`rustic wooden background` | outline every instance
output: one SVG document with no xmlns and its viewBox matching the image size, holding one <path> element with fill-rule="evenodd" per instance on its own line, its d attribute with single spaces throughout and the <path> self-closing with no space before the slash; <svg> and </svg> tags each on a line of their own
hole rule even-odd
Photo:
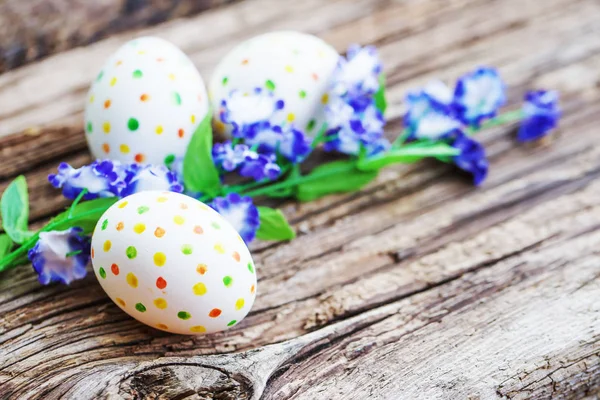
<svg viewBox="0 0 600 400">
<path fill-rule="evenodd" d="M 600 393 L 600 158 L 600 2 L 593 0 L 249 0 L 225 5 L 197 14 L 205 6 L 224 2 L 179 1 L 186 9 L 152 20 L 152 7 L 164 7 L 165 2 L 103 0 L 98 6 L 151 7 L 138 17 L 84 13 L 79 26 L 57 29 L 30 25 L 27 5 L 55 4 L 62 14 L 71 12 L 60 5 L 89 2 L 20 0 L 3 2 L 21 10 L 20 19 L 0 12 L 0 39 L 4 72 L 0 77 L 0 191 L 16 175 L 24 172 L 31 188 L 31 222 L 37 227 L 67 204 L 45 179 L 61 160 L 80 165 L 91 160 L 84 143 L 82 112 L 86 88 L 103 60 L 125 40 L 143 34 L 158 35 L 175 43 L 190 55 L 207 81 L 216 62 L 237 43 L 256 34 L 277 29 L 294 29 L 316 34 L 342 51 L 352 42 L 379 46 L 389 83 L 389 137 L 399 131 L 403 93 L 435 77 L 450 80 L 480 64 L 497 66 L 509 85 L 510 107 L 517 107 L 526 88 L 541 87 L 561 90 L 564 113 L 561 130 L 549 141 L 531 146 L 516 145 L 511 127 L 490 130 L 480 135 L 490 154 L 491 175 L 482 188 L 475 189 L 450 167 L 431 162 L 387 169 L 361 193 L 329 197 L 307 204 L 285 203 L 281 205 L 299 232 L 297 240 L 281 244 L 259 243 L 252 248 L 259 274 L 258 297 L 251 314 L 230 332 L 201 337 L 176 336 L 145 327 L 119 310 L 106 296 L 93 276 L 69 286 L 41 286 L 28 266 L 0 274 L 0 398 L 78 399 L 99 398 L 122 399 L 498 399 L 597 398 Z M 28 38 L 49 35 L 43 52 L 28 41 L 10 37 Z M 190 16 L 139 30 L 142 26 L 183 14 Z"/>
</svg>

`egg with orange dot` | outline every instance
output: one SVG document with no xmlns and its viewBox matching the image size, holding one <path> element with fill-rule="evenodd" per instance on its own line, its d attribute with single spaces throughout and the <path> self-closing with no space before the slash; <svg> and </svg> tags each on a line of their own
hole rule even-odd
<svg viewBox="0 0 600 400">
<path fill-rule="evenodd" d="M 157 37 L 142 37 L 126 43 L 110 56 L 92 83 L 86 98 L 85 115 L 85 131 L 89 149 L 95 158 L 116 160 L 126 162 L 161 164 L 176 157 L 183 157 L 194 131 L 208 112 L 209 106 L 204 83 L 196 68 L 187 56 L 173 44 Z"/>
<path fill-rule="evenodd" d="M 134 194 L 118 201 L 101 216 L 92 236 L 92 263 L 96 277 L 107 294 L 118 307 L 139 321 L 154 328 L 174 333 L 196 335 L 222 331 L 239 323 L 250 311 L 256 296 L 256 271 L 250 252 L 233 227 L 218 213 L 199 201 L 185 195 L 171 192 L 146 191 Z"/>
<path fill-rule="evenodd" d="M 276 99 L 285 101 L 283 108 L 275 112 L 270 121 L 275 124 L 292 124 L 312 136 L 316 135 L 324 120 L 324 110 L 328 100 L 326 94 L 330 88 L 330 82 L 340 57 L 335 49 L 316 36 L 292 31 L 281 31 L 259 35 L 240 44 L 231 50 L 217 66 L 209 82 L 209 89 L 216 127 L 227 130 L 232 128 L 219 119 L 220 103 L 234 90 L 249 94 L 256 88 L 262 88 L 273 92 Z"/>
</svg>

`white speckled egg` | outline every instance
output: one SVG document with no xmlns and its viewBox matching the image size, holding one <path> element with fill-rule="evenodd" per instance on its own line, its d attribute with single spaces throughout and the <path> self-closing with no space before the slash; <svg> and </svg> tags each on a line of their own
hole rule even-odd
<svg viewBox="0 0 600 400">
<path fill-rule="evenodd" d="M 91 153 L 95 158 L 107 158 L 127 162 L 162 164 L 168 158 L 183 156 L 195 129 L 208 112 L 208 100 L 204 83 L 193 63 L 181 50 L 165 40 L 154 37 L 143 37 L 128 42 L 111 55 L 90 88 L 85 109 L 85 133 Z"/>
<path fill-rule="evenodd" d="M 118 201 L 105 212 L 97 224 L 92 239 L 92 262 L 96 277 L 107 294 L 121 309 L 144 324 L 169 332 L 183 334 L 201 334 L 225 330 L 241 321 L 250 311 L 256 295 L 256 278 L 255 269 L 249 250 L 235 229 L 213 209 L 190 197 L 172 192 L 148 191 L 135 194 Z"/>
<path fill-rule="evenodd" d="M 219 118 L 218 112 L 222 100 L 234 90 L 249 92 L 258 87 L 274 91 L 276 99 L 284 99 L 284 108 L 276 112 L 270 122 L 277 124 L 289 121 L 312 137 L 316 134 L 323 121 L 324 106 L 328 100 L 327 92 L 329 88 L 330 80 L 338 62 L 339 56 L 335 49 L 317 37 L 299 32 L 283 31 L 264 34 L 245 41 L 228 53 L 216 68 L 210 80 L 209 89 L 217 129 L 224 131 L 229 130 Z"/>
</svg>

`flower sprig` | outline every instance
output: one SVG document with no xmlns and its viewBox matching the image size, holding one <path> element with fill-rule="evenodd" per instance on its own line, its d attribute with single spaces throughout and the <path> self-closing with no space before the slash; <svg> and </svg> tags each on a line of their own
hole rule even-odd
<svg viewBox="0 0 600 400">
<path fill-rule="evenodd" d="M 213 144 L 210 112 L 199 125 L 183 159 L 174 160 L 169 167 L 133 164 L 125 165 L 109 160 L 99 160 L 77 169 L 63 163 L 59 165 L 57 173 L 49 176 L 49 182 L 74 203 L 37 232 L 28 231 L 27 221 L 29 213 L 27 187 L 24 177 L 20 176 L 7 187 L 0 202 L 4 234 L 0 234 L 0 271 L 31 261 L 42 284 L 54 281 L 68 283 L 85 276 L 85 267 L 89 260 L 89 236 L 103 213 L 120 198 L 145 190 L 166 190 L 185 193 L 210 205 L 234 226 L 247 243 L 257 238 L 263 240 L 290 240 L 296 235 L 280 210 L 253 204 L 256 197 L 291 198 L 301 201 L 310 201 L 329 194 L 357 191 L 376 178 L 380 169 L 397 163 L 413 163 L 428 157 L 453 165 L 471 175 L 474 185 L 481 185 L 486 179 L 489 166 L 484 146 L 474 138 L 476 133 L 489 127 L 521 121 L 516 140 L 524 142 L 542 138 L 557 125 L 560 115 L 557 92 L 540 90 L 527 92 L 523 109 L 499 113 L 506 100 L 505 87 L 496 69 L 483 66 L 460 77 L 453 88 L 440 81 L 430 82 L 421 89 L 409 92 L 405 99 L 404 128 L 391 143 L 384 135 L 386 101 L 383 69 L 375 48 L 352 46 L 345 57 L 341 57 L 328 90 L 324 123 L 313 138 L 292 123 L 274 123 L 272 116 L 285 105 L 273 91 L 258 88 L 250 93 L 232 92 L 220 105 L 218 116 L 230 128 L 231 140 Z M 345 158 L 324 163 L 305 174 L 301 164 L 317 149 L 342 154 Z"/>
</svg>

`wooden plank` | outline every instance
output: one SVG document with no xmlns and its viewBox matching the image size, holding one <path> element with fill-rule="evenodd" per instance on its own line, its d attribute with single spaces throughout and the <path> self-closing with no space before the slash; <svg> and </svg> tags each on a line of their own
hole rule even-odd
<svg viewBox="0 0 600 400">
<path fill-rule="evenodd" d="M 7 0 L 0 3 L 0 73 L 78 46 L 88 45 L 112 34 L 142 27 L 154 25 L 172 19 L 192 15 L 227 2 L 227 0 L 178 0 L 166 2 L 157 0 L 108 0 L 100 2 L 93 2 L 78 0 Z"/>
<path fill-rule="evenodd" d="M 352 40 L 379 43 L 390 80 L 392 132 L 398 128 L 402 92 L 434 76 L 452 78 L 480 63 L 496 63 L 512 88 L 510 105 L 515 108 L 525 87 L 544 86 L 562 90 L 565 113 L 562 132 L 549 143 L 531 146 L 516 146 L 507 128 L 491 130 L 481 135 L 491 159 L 491 175 L 482 189 L 474 189 L 447 167 L 428 162 L 390 168 L 361 193 L 328 197 L 308 204 L 283 203 L 284 210 L 302 234 L 291 243 L 253 246 L 259 277 L 259 296 L 250 316 L 229 332 L 197 338 L 175 336 L 149 329 L 128 317 L 109 301 L 92 276 L 65 289 L 59 286 L 40 287 L 28 267 L 4 273 L 0 282 L 0 396 L 43 398 L 148 397 L 295 398 L 546 398 L 550 397 L 581 398 L 599 393 L 598 361 L 598 249 L 600 218 L 600 149 L 597 144 L 600 61 L 597 13 L 599 5 L 592 1 L 463 1 L 359 2 L 309 2 L 292 6 L 289 16 L 272 9 L 270 19 L 254 11 L 260 0 L 236 4 L 192 19 L 209 23 L 229 21 L 221 40 L 227 47 L 246 35 L 288 23 L 320 34 L 341 49 Z M 32 188 L 32 215 L 41 221 L 65 204 L 44 180 L 62 153 L 74 164 L 86 163 L 89 157 L 77 147 L 56 143 L 55 152 L 44 153 L 42 141 L 66 128 L 70 139 L 80 135 L 76 112 L 71 116 L 45 108 L 49 116 L 38 137 L 17 135 L 2 137 L 0 168 L 6 178 L 25 171 Z M 195 62 L 210 71 L 223 49 L 196 38 L 189 42 Z M 97 48 L 112 46 L 110 39 L 80 51 L 93 58 Z M 40 66 L 67 56 L 79 64 L 78 50 L 43 61 Z M 42 151 L 38 164 L 32 164 L 29 145 Z M 239 15 L 248 15 L 247 26 L 238 27 Z M 33 82 L 30 73 L 22 75 L 25 86 Z M 317 9 L 326 13 L 305 21 Z M 16 167 L 11 166 L 24 156 L 30 159 Z M 15 77 L 32 66 L 9 72 Z M 176 30 L 180 23 L 156 28 Z"/>
</svg>

